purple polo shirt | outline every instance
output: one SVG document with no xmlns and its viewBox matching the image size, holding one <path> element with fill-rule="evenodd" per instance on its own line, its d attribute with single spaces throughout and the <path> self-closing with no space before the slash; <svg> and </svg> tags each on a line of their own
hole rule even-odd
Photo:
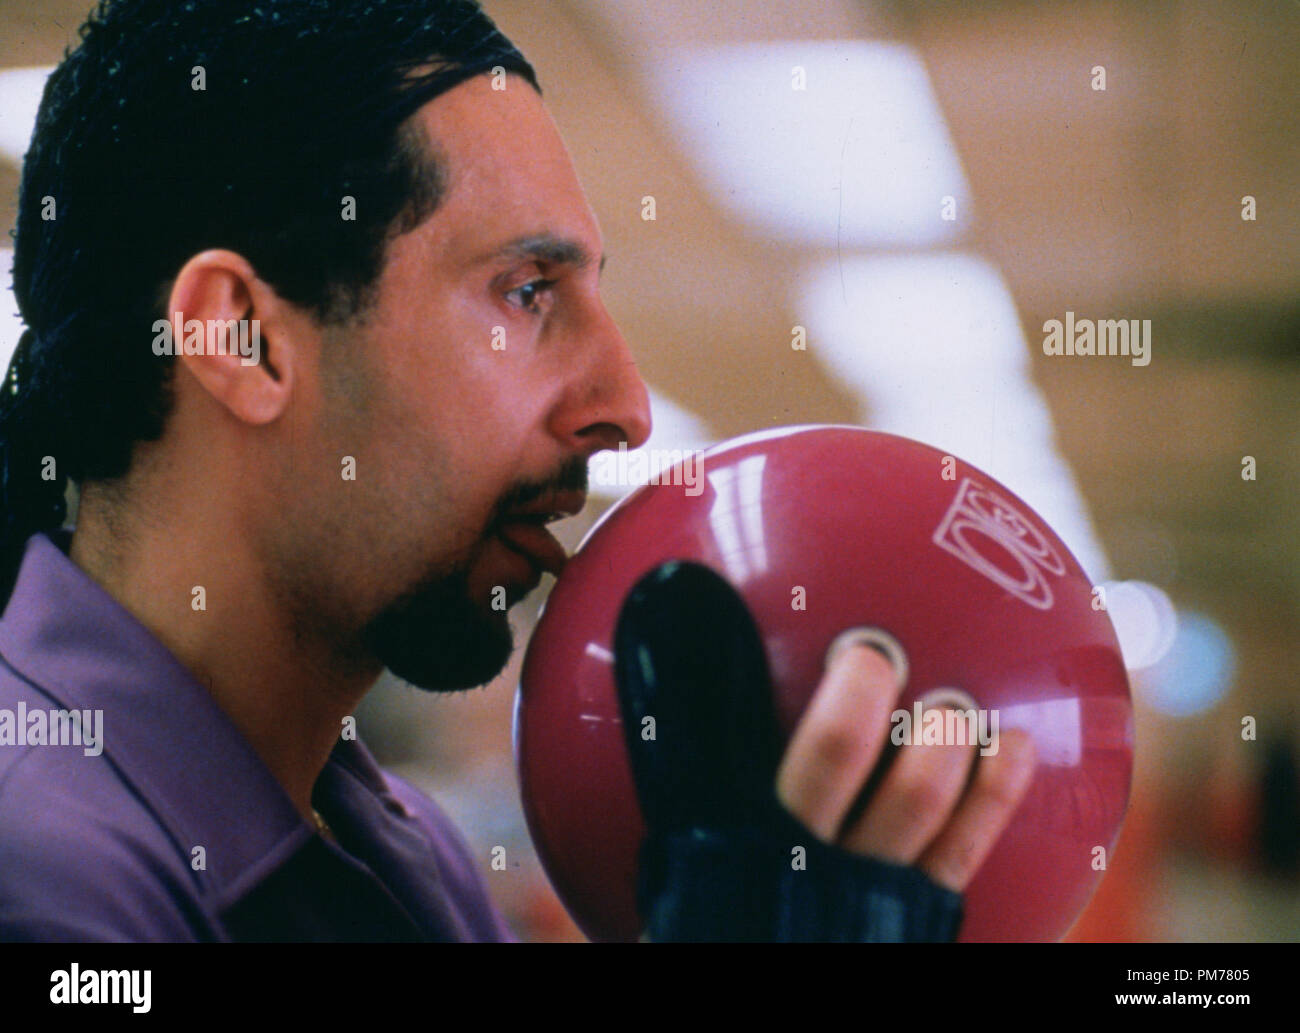
<svg viewBox="0 0 1300 1033">
<path fill-rule="evenodd" d="M 339 843 L 319 837 L 212 697 L 154 636 L 66 556 L 70 535 L 60 532 L 29 539 L 16 586 L 0 623 L 0 941 L 501 941 L 513 937 L 487 895 L 480 868 L 446 815 L 410 785 L 382 771 L 360 741 L 340 740 L 316 784 L 313 799 Z M 40 744 L 33 739 L 72 739 L 68 723 L 32 715 L 53 710 L 91 712 L 79 731 L 83 746 Z M 94 711 L 102 712 L 99 753 L 84 743 L 95 731 Z"/>
</svg>

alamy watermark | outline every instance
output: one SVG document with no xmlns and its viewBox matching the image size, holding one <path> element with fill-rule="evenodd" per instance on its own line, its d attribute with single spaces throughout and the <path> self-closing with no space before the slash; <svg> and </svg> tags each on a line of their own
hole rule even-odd
<svg viewBox="0 0 1300 1033">
<path fill-rule="evenodd" d="M 638 449 L 629 451 L 625 441 L 619 443 L 618 451 L 604 451 L 592 459 L 589 468 L 589 483 L 598 486 L 615 487 L 622 486 L 635 487 L 644 484 L 683 486 L 686 495 L 694 497 L 703 494 L 703 451 L 686 449 Z"/>
<path fill-rule="evenodd" d="M 892 713 L 890 739 L 894 745 L 979 745 L 981 756 L 997 755 L 999 747 L 999 714 L 997 710 L 957 706 L 951 701 L 945 701 L 943 705 L 932 703 L 928 706 L 918 699 L 909 710 L 900 708 Z"/>
<path fill-rule="evenodd" d="M 103 710 L 28 709 L 26 701 L 19 701 L 15 709 L 0 709 L 0 746 L 81 746 L 86 756 L 99 756 L 103 749 Z"/>
<path fill-rule="evenodd" d="M 1151 361 L 1151 320 L 1093 319 L 1077 319 L 1072 311 L 1066 311 L 1064 321 L 1052 319 L 1043 323 L 1043 353 L 1048 356 L 1130 356 L 1133 366 L 1146 367 Z"/>
<path fill-rule="evenodd" d="M 49 996 L 51 1004 L 131 1004 L 133 1012 L 139 1014 L 148 1013 L 151 1008 L 151 970 L 82 970 L 76 962 L 67 969 L 55 969 L 50 976 L 51 987 Z"/>
<path fill-rule="evenodd" d="M 256 319 L 211 319 L 204 321 L 195 319 L 185 320 L 182 312 L 174 312 L 172 321 L 162 319 L 156 320 L 152 327 L 154 334 L 152 349 L 155 356 L 200 355 L 239 355 L 244 366 L 257 366 L 260 361 L 260 321 Z M 181 338 L 177 342 L 173 329 L 173 323 L 181 328 Z"/>
</svg>

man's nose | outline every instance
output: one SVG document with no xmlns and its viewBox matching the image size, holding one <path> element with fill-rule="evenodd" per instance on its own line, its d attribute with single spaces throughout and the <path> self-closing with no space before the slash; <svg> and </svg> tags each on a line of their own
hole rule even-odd
<svg viewBox="0 0 1300 1033">
<path fill-rule="evenodd" d="M 601 306 L 596 322 L 589 330 L 589 360 L 575 377 L 564 402 L 557 408 L 553 418 L 554 432 L 573 447 L 592 455 L 602 450 L 617 449 L 623 441 L 628 449 L 638 448 L 648 440 L 652 425 L 648 389 L 640 376 L 629 345 L 610 315 Z"/>
</svg>

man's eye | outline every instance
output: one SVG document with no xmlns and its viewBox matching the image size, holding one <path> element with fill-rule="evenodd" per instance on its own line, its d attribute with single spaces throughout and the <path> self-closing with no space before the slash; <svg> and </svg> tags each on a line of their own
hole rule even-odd
<svg viewBox="0 0 1300 1033">
<path fill-rule="evenodd" d="M 520 307 L 533 314 L 540 314 L 543 308 L 538 299 L 549 298 L 551 289 L 558 281 L 543 279 L 539 279 L 525 284 L 507 293 L 508 298 L 516 299 Z"/>
</svg>

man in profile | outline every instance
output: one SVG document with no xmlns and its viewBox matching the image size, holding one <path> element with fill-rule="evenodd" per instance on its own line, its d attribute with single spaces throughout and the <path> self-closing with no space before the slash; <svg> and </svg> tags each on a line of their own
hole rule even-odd
<svg viewBox="0 0 1300 1033">
<path fill-rule="evenodd" d="M 626 343 L 599 298 L 603 240 L 528 63 L 471 0 L 276 0 L 119 0 L 102 4 L 49 82 L 23 174 L 13 280 L 26 329 L 0 400 L 4 524 L 0 556 L 8 602 L 0 626 L 0 712 L 101 714 L 102 755 L 0 733 L 0 938 L 26 940 L 490 940 L 510 937 L 460 836 L 433 802 L 378 767 L 347 723 L 384 668 L 428 691 L 456 691 L 491 681 L 513 649 L 506 611 L 566 559 L 545 525 L 584 506 L 587 462 L 597 451 L 642 445 L 651 430 L 647 394 Z M 931 788 L 901 829 L 896 805 L 840 828 L 879 754 L 895 686 L 886 662 L 866 648 L 845 650 L 785 758 L 779 795 L 792 814 L 825 841 L 923 871 L 942 892 L 959 893 L 1002 828 L 1028 778 L 1028 754 L 1013 736 L 968 786 L 970 750 L 919 751 L 907 770 Z M 257 356 L 207 345 L 212 326 L 256 328 Z M 79 489 L 75 529 L 63 530 L 67 483 Z M 171 322 L 172 350 L 153 348 L 158 320 Z"/>
</svg>

